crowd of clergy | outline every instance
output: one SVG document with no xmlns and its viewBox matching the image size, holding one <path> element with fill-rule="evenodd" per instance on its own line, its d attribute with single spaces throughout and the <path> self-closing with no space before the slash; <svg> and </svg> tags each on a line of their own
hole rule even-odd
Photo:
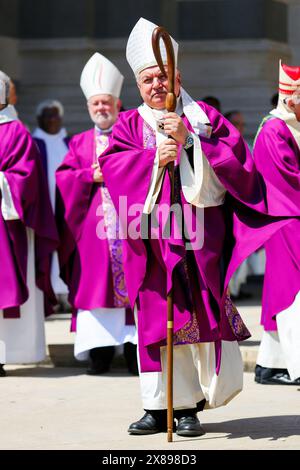
<svg viewBox="0 0 300 470">
<path fill-rule="evenodd" d="M 243 389 L 243 365 L 238 343 L 251 336 L 233 301 L 248 296 L 241 288 L 249 273 L 264 276 L 261 321 L 264 330 L 257 358 L 255 381 L 260 384 L 300 385 L 300 67 L 279 63 L 279 88 L 271 110 L 262 120 L 253 143 L 246 140 L 244 115 L 236 108 L 222 116 L 220 101 L 211 95 L 198 102 L 184 89 L 177 60 L 178 44 L 171 37 L 176 63 L 175 84 L 176 112 L 168 112 L 165 105 L 168 88 L 167 53 L 162 43 L 161 51 L 165 72 L 160 68 L 153 53 L 151 38 L 156 25 L 141 17 L 128 36 L 126 58 L 134 74 L 142 103 L 138 108 L 123 111 L 120 99 L 124 76 L 107 57 L 96 51 L 83 68 L 80 81 L 91 122 L 90 129 L 70 137 L 63 126 L 64 108 L 58 100 L 44 100 L 36 108 L 37 128 L 31 133 L 20 120 L 16 110 L 17 98 L 14 83 L 4 71 L 0 71 L 0 277 L 0 375 L 5 377 L 5 364 L 36 363 L 45 359 L 45 317 L 59 311 L 71 311 L 71 331 L 75 332 L 74 356 L 80 361 L 89 361 L 88 375 L 109 372 L 115 353 L 123 352 L 129 373 L 139 376 L 143 417 L 129 425 L 128 433 L 142 435 L 166 431 L 167 395 L 166 375 L 167 295 L 173 290 L 174 330 L 174 430 L 181 436 L 201 436 L 205 431 L 197 413 L 226 404 Z M 170 199 L 171 177 L 167 169 L 172 161 L 175 165 L 174 204 L 180 209 L 176 217 L 161 217 L 165 209 L 172 211 Z"/>
</svg>

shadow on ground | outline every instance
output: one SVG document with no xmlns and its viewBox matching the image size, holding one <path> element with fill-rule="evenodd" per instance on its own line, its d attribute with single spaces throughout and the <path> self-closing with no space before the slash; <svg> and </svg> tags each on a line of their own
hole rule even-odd
<svg viewBox="0 0 300 470">
<path fill-rule="evenodd" d="M 18 366 L 17 368 L 11 369 L 6 369 L 6 377 L 0 378 L 0 380 L 4 380 L 4 381 L 10 377 L 20 377 L 43 378 L 62 378 L 67 377 L 84 375 L 88 378 L 92 377 L 92 378 L 96 380 L 100 378 L 123 377 L 135 377 L 124 369 L 114 369 L 110 372 L 105 374 L 95 376 L 91 376 L 86 374 L 86 368 L 82 368 L 76 367 L 77 368 L 56 367 L 34 366 L 26 367 Z"/>
<path fill-rule="evenodd" d="M 296 415 L 271 416 L 252 418 L 246 418 L 223 422 L 221 423 L 212 423 L 202 424 L 207 434 L 203 437 L 209 437 L 208 433 L 223 433 L 227 434 L 226 439 L 237 439 L 245 437 L 248 437 L 254 440 L 259 439 L 270 439 L 275 441 L 279 439 L 286 438 L 293 436 L 300 436 L 300 414 Z"/>
</svg>

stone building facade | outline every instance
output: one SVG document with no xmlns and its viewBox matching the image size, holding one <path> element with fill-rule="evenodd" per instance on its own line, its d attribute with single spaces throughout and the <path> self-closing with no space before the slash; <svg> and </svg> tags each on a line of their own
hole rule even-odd
<svg viewBox="0 0 300 470">
<path fill-rule="evenodd" d="M 184 87 L 194 97 L 200 98 L 206 95 L 215 95 L 222 101 L 222 112 L 237 108 L 245 113 L 247 136 L 253 136 L 261 117 L 270 109 L 270 98 L 277 88 L 279 57 L 290 64 L 300 64 L 300 0 L 0 0 L 0 68 L 8 73 L 17 83 L 19 95 L 18 110 L 21 118 L 32 128 L 35 123 L 35 108 L 39 101 L 48 98 L 58 98 L 65 106 L 65 125 L 71 133 L 82 131 L 90 126 L 83 96 L 79 87 L 80 73 L 86 61 L 96 51 L 101 52 L 116 64 L 125 76 L 122 98 L 124 106 L 128 108 L 138 105 L 140 101 L 132 73 L 126 61 L 125 54 L 126 41 L 130 31 L 140 16 L 166 27 L 180 44 L 179 63 L 183 78 Z"/>
</svg>

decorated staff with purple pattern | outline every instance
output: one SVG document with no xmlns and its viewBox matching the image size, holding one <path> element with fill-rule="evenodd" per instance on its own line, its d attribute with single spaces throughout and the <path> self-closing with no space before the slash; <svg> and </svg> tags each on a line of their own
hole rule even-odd
<svg viewBox="0 0 300 470">
<path fill-rule="evenodd" d="M 0 79 L 0 247 L 1 268 L 0 275 L 1 294 L 0 299 L 0 375 L 6 375 L 2 364 L 21 363 L 34 363 L 45 359 L 45 350 L 44 313 L 50 314 L 56 301 L 50 282 L 50 265 L 51 255 L 58 245 L 57 231 L 49 197 L 47 182 L 42 167 L 37 147 L 26 128 L 17 118 L 14 109 L 8 105 L 9 87 L 9 79 Z"/>
<path fill-rule="evenodd" d="M 120 218 L 124 235 L 124 268 L 130 302 L 136 313 L 142 402 L 145 413 L 143 417 L 129 426 L 128 433 L 140 435 L 166 431 L 166 344 L 167 294 L 173 286 L 174 330 L 174 412 L 176 433 L 181 436 L 199 436 L 205 432 L 196 414 L 206 408 L 214 408 L 226 404 L 242 390 L 243 366 L 237 341 L 250 337 L 248 331 L 226 292 L 229 280 L 238 266 L 286 221 L 268 218 L 263 182 L 256 169 L 248 147 L 238 131 L 216 110 L 202 102 L 195 102 L 182 87 L 180 73 L 177 68 L 175 77 L 176 113 L 166 111 L 165 104 L 168 82 L 166 73 L 162 73 L 153 54 L 151 38 L 156 25 L 141 18 L 132 30 L 127 43 L 127 59 L 135 75 L 143 103 L 139 108 L 121 113 L 112 133 L 110 145 L 99 159 L 105 181 Z M 172 227 L 168 227 L 170 202 L 170 179 L 166 167 L 171 160 L 175 162 L 175 205 Z M 161 47 L 163 63 L 168 63 L 163 43 Z M 177 64 L 178 44 L 172 39 Z M 124 197 L 127 207 L 124 211 Z"/>
<path fill-rule="evenodd" d="M 261 324 L 265 327 L 258 355 L 255 376 L 256 382 L 266 384 L 299 385 L 300 381 L 300 222 L 299 218 L 300 214 L 300 67 L 293 67 L 280 63 L 279 70 L 279 97 L 277 107 L 270 112 L 268 118 L 264 120 L 257 137 L 254 149 L 254 157 L 256 165 L 263 176 L 266 187 L 270 210 L 278 209 L 280 215 L 288 218 L 288 223 L 265 243 L 266 255 L 266 267 L 263 291 Z"/>
<path fill-rule="evenodd" d="M 75 349 L 75 357 L 80 360 L 90 359 L 92 365 L 88 370 L 88 374 L 102 374 L 110 369 L 116 346 L 124 344 L 124 352 L 130 373 L 137 374 L 136 351 L 136 330 L 125 283 L 122 260 L 122 241 L 119 236 L 119 226 L 114 207 L 97 159 L 108 145 L 113 126 L 117 120 L 120 106 L 119 98 L 123 81 L 123 77 L 115 65 L 99 53 L 95 53 L 89 60 L 82 71 L 80 84 L 87 101 L 88 109 L 91 119 L 95 124 L 93 128 L 75 136 L 71 139 L 68 153 L 56 173 L 56 179 L 58 191 L 57 218 L 61 243 L 59 253 L 61 275 L 69 287 L 69 300 L 74 309 L 72 327 L 72 331 L 76 330 Z"/>
</svg>

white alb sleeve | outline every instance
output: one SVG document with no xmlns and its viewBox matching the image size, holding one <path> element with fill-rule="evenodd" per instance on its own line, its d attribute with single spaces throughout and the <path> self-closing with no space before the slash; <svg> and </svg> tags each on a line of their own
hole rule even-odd
<svg viewBox="0 0 300 470">
<path fill-rule="evenodd" d="M 6 177 L 4 173 L 0 171 L 0 188 L 2 196 L 1 207 L 2 217 L 3 215 L 4 220 L 16 220 L 20 218 L 16 210 L 12 197 L 11 191 Z"/>
<path fill-rule="evenodd" d="M 225 188 L 218 178 L 202 150 L 200 140 L 196 134 L 192 134 L 194 140 L 193 151 L 193 161 L 194 169 L 191 165 L 186 151 L 182 148 L 180 160 L 180 173 L 182 189 L 185 199 L 190 203 L 198 207 L 209 207 L 222 205 L 224 201 L 226 190 Z"/>
</svg>

